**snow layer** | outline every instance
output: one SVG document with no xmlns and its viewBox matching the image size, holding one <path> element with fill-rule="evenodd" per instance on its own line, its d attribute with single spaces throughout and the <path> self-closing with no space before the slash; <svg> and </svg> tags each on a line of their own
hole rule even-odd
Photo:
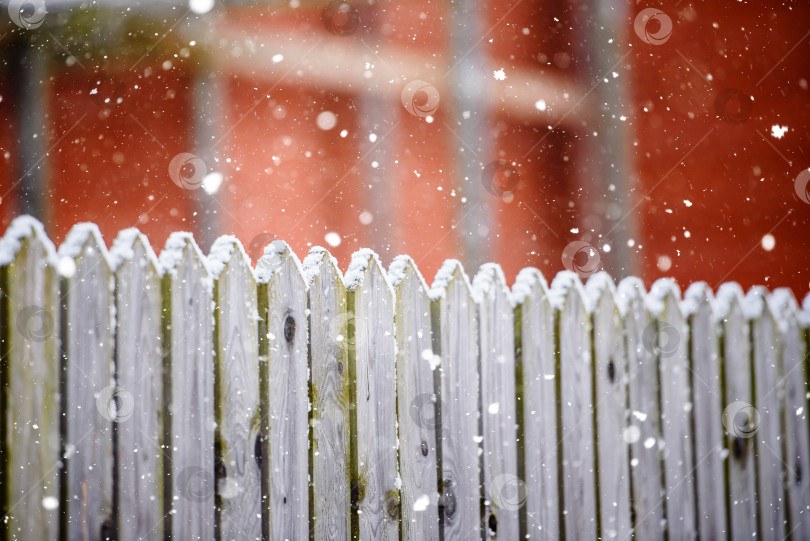
<svg viewBox="0 0 810 541">
<path fill-rule="evenodd" d="M 88 242 L 92 242 L 98 250 L 101 256 L 106 262 L 109 268 L 113 268 L 112 261 L 97 225 L 89 222 L 77 223 L 72 227 L 65 240 L 60 246 L 58 250 L 59 257 L 73 259 L 81 255 L 82 250 Z"/>
<path fill-rule="evenodd" d="M 672 295 L 676 302 L 675 307 L 681 298 L 680 290 L 675 281 L 669 278 L 661 278 L 655 282 L 649 292 L 645 297 L 645 304 L 650 312 L 654 317 L 660 317 L 666 307 L 666 300 L 668 295 Z"/>
<path fill-rule="evenodd" d="M 41 222 L 27 214 L 16 218 L 12 221 L 5 234 L 0 240 L 0 265 L 6 265 L 13 262 L 22 247 L 22 240 L 25 238 L 36 238 L 41 242 L 44 248 L 46 256 L 46 262 L 50 265 L 55 266 L 57 261 L 56 250 L 53 243 L 47 236 Z"/>
<path fill-rule="evenodd" d="M 546 281 L 541 272 L 535 268 L 530 267 L 522 269 L 518 274 L 515 283 L 512 288 L 511 296 L 513 305 L 522 304 L 531 294 L 538 287 L 542 295 L 547 297 L 548 291 L 548 286 Z"/>
<path fill-rule="evenodd" d="M 614 282 L 608 273 L 604 271 L 599 271 L 589 277 L 584 287 L 585 297 L 585 302 L 586 306 L 590 312 L 595 312 L 598 304 L 603 295 L 609 294 L 615 297 L 616 289 Z"/>
<path fill-rule="evenodd" d="M 234 235 L 222 235 L 213 244 L 207 258 L 210 270 L 214 278 L 218 278 L 232 259 L 234 250 L 237 252 L 237 257 L 240 257 L 253 275 L 253 272 L 248 255 L 247 255 L 241 242 Z"/>
<path fill-rule="evenodd" d="M 255 273 L 257 281 L 261 283 L 267 283 L 276 272 L 280 271 L 283 265 L 281 264 L 270 266 L 261 263 L 262 258 L 270 258 L 283 264 L 285 258 L 292 262 L 298 273 L 302 276 L 302 280 L 305 279 L 301 262 L 285 241 L 281 240 L 274 240 L 264 248 L 263 254 L 257 263 Z"/>
<path fill-rule="evenodd" d="M 416 275 L 417 279 L 424 291 L 428 290 L 427 283 L 413 260 L 409 255 L 399 255 L 395 257 L 388 270 L 388 278 L 391 284 L 396 289 L 405 278 L 408 265 L 411 264 L 412 268 Z"/>
<path fill-rule="evenodd" d="M 370 265 L 376 264 L 390 293 L 393 294 L 393 289 L 381 264 L 378 255 L 371 249 L 366 248 L 356 251 L 353 255 L 349 267 L 344 276 L 344 280 L 347 290 L 355 290 L 359 288 Z"/>
<path fill-rule="evenodd" d="M 452 280 L 454 273 L 458 270 L 463 281 L 471 295 L 474 297 L 469 279 L 463 268 L 461 262 L 455 259 L 447 259 L 437 273 L 431 286 L 429 292 L 429 298 L 433 301 L 445 298 L 447 288 Z"/>
<path fill-rule="evenodd" d="M 576 273 L 569 271 L 562 271 L 557 274 L 552 282 L 549 292 L 549 298 L 551 306 L 556 310 L 563 310 L 566 300 L 570 293 L 574 292 L 578 294 L 580 298 L 584 300 L 585 294 L 579 277 Z"/>
<path fill-rule="evenodd" d="M 310 287 L 314 279 L 321 272 L 321 265 L 325 259 L 327 265 L 331 265 L 339 280 L 342 280 L 342 275 L 340 271 L 337 259 L 333 256 L 324 248 L 320 246 L 315 246 L 310 249 L 302 264 L 302 271 L 306 285 Z"/>
<path fill-rule="evenodd" d="M 202 253 L 193 238 L 193 234 L 186 232 L 173 232 L 167 240 L 163 249 L 159 257 L 159 261 L 165 272 L 175 272 L 175 268 L 182 259 L 184 251 L 187 245 L 190 246 L 193 252 L 204 268 L 210 273 L 207 260 Z"/>
<path fill-rule="evenodd" d="M 642 280 L 636 277 L 631 276 L 622 279 L 617 288 L 616 295 L 616 302 L 620 312 L 624 316 L 628 313 L 632 304 L 636 302 L 644 302 L 644 298 L 647 293 Z"/>
<path fill-rule="evenodd" d="M 714 302 L 715 315 L 718 320 L 723 320 L 728 318 L 736 301 L 738 306 L 742 307 L 743 301 L 743 291 L 739 284 L 735 282 L 729 282 L 721 285 L 718 289 Z"/>
<path fill-rule="evenodd" d="M 157 271 L 159 275 L 163 273 L 157 257 L 147 239 L 137 228 L 128 228 L 119 232 L 110 250 L 109 255 L 113 271 L 115 271 L 127 261 L 132 261 L 135 255 L 134 248 L 135 243 L 140 239 L 145 248 L 146 259 L 152 264 Z"/>
<path fill-rule="evenodd" d="M 688 287 L 684 295 L 684 298 L 681 304 L 681 309 L 685 317 L 695 314 L 700 308 L 701 304 L 709 302 L 710 308 L 714 308 L 713 303 L 713 294 L 711 289 L 707 283 L 701 281 L 693 283 Z"/>
<path fill-rule="evenodd" d="M 480 268 L 473 280 L 472 285 L 473 294 L 477 299 L 482 299 L 494 296 L 496 292 L 496 288 L 500 288 L 506 297 L 509 303 L 513 306 L 511 298 L 501 266 L 495 263 L 485 263 Z"/>
<path fill-rule="evenodd" d="M 765 310 L 770 310 L 767 305 L 766 299 L 768 294 L 767 289 L 762 286 L 753 286 L 748 292 L 743 303 L 743 310 L 746 318 L 751 320 L 756 319 L 763 315 Z"/>
</svg>

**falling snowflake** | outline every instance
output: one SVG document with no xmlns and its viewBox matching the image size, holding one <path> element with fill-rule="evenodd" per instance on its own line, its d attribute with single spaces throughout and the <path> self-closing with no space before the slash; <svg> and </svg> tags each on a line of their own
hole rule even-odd
<svg viewBox="0 0 810 541">
<path fill-rule="evenodd" d="M 493 72 L 493 75 L 496 80 L 501 80 L 499 81 L 505 80 L 506 76 L 503 68 Z"/>
</svg>

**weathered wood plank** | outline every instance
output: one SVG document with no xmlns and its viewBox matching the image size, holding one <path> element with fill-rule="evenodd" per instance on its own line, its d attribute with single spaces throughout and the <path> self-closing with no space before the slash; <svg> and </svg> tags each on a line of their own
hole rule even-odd
<svg viewBox="0 0 810 541">
<path fill-rule="evenodd" d="M 645 345 L 658 356 L 660 379 L 661 418 L 663 440 L 658 442 L 664 446 L 664 464 L 666 499 L 666 518 L 670 540 L 693 539 L 697 533 L 694 469 L 696 461 L 692 454 L 693 438 L 691 424 L 692 407 L 688 358 L 688 332 L 687 323 L 680 309 L 680 292 L 674 282 L 668 279 L 660 279 L 654 283 L 646 299 L 648 305 L 657 318 L 656 325 L 648 328 Z M 706 457 L 700 456 L 698 462 Z"/>
<path fill-rule="evenodd" d="M 214 366 L 215 418 L 217 425 L 215 433 L 216 509 L 215 522 L 218 538 L 224 540 L 261 540 L 262 532 L 261 461 L 261 418 L 259 388 L 258 327 L 257 290 L 252 268 L 242 246 L 236 238 L 225 236 L 214 241 L 208 260 L 214 279 Z"/>
<path fill-rule="evenodd" d="M 60 367 L 59 332 L 60 322 L 59 287 L 55 249 L 39 222 L 29 217 L 22 217 L 14 220 L 0 243 L 0 381 L 2 402 L 0 406 L 0 538 L 12 540 L 21 539 L 56 540 L 59 534 L 60 494 Z"/>
<path fill-rule="evenodd" d="M 484 533 L 486 539 L 516 539 L 520 538 L 519 512 L 526 499 L 525 482 L 517 476 L 517 420 L 515 367 L 514 318 L 513 308 L 501 266 L 485 263 L 473 280 L 474 291 L 479 300 L 479 336 L 483 442 L 483 471 L 485 500 Z"/>
<path fill-rule="evenodd" d="M 808 405 L 807 398 L 808 390 L 807 353 L 803 330 L 798 319 L 798 306 L 791 291 L 784 288 L 773 290 L 769 300 L 774 314 L 779 322 L 779 331 L 778 340 L 784 374 L 784 447 L 787 476 L 785 480 L 790 521 L 790 536 L 794 539 L 810 539 L 810 466 L 810 446 L 808 430 Z"/>
<path fill-rule="evenodd" d="M 312 248 L 303 263 L 308 292 L 308 305 L 310 313 L 311 419 L 310 423 L 312 434 L 310 451 L 312 467 L 311 493 L 313 514 L 311 527 L 316 541 L 349 539 L 351 519 L 350 440 L 349 360 L 348 355 L 346 295 L 345 288 L 336 260 L 322 248 Z"/>
<path fill-rule="evenodd" d="M 434 353 L 441 358 L 439 393 L 441 435 L 439 461 L 441 470 L 440 513 L 444 539 L 448 541 L 477 538 L 481 536 L 481 497 L 480 480 L 481 470 L 480 457 L 482 453 L 479 409 L 478 320 L 476 304 L 469 281 L 459 261 L 448 260 L 437 274 L 430 291 L 434 347 Z"/>
<path fill-rule="evenodd" d="M 62 393 L 64 465 L 63 492 L 67 497 L 64 520 L 65 536 L 70 539 L 113 539 L 113 429 L 115 384 L 113 371 L 114 291 L 113 278 L 107 251 L 97 227 L 93 224 L 85 223 L 74 226 L 59 249 L 63 324 L 63 372 Z"/>
<path fill-rule="evenodd" d="M 549 295 L 555 312 L 557 335 L 557 351 L 560 367 L 561 432 L 559 436 L 562 450 L 561 463 L 563 494 L 563 516 L 564 536 L 579 539 L 591 539 L 597 537 L 597 502 L 595 470 L 595 452 L 593 426 L 592 359 L 590 345 L 590 322 L 584 303 L 584 294 L 578 276 L 571 272 L 561 272 L 554 278 Z"/>
<path fill-rule="evenodd" d="M 264 426 L 267 449 L 263 456 L 267 462 L 267 470 L 263 471 L 268 523 L 265 529 L 270 539 L 303 539 L 309 536 L 309 419 L 307 291 L 300 263 L 295 255 L 283 241 L 276 241 L 265 248 L 263 259 L 271 263 L 257 267 L 257 278 L 259 293 L 259 313 L 265 331 L 266 351 L 260 351 L 260 355 L 267 355 L 265 366 L 266 374 L 260 391 L 266 404 Z"/>
<path fill-rule="evenodd" d="M 735 430 L 734 417 L 739 411 L 735 404 L 742 403 L 742 409 L 754 406 L 749 328 L 744 316 L 742 305 L 742 291 L 737 283 L 728 283 L 719 287 L 715 301 L 715 315 L 720 325 L 720 354 L 725 388 L 723 421 L 726 426 L 726 441 L 728 477 L 729 538 L 735 539 L 757 535 L 756 478 L 754 447 L 756 434 L 745 430 Z"/>
<path fill-rule="evenodd" d="M 662 434 L 659 395 L 659 367 L 655 350 L 648 344 L 649 329 L 656 330 L 654 319 L 647 309 L 644 299 L 646 295 L 642 282 L 637 278 L 629 277 L 620 282 L 616 298 L 623 315 L 627 356 L 628 393 L 630 414 L 627 428 L 623 431 L 624 440 L 630 444 L 630 475 L 632 488 L 633 524 L 635 538 L 641 540 L 654 540 L 664 538 L 666 532 Z"/>
<path fill-rule="evenodd" d="M 205 259 L 189 233 L 172 233 L 159 257 L 164 273 L 162 287 L 164 318 L 164 439 L 166 443 L 164 504 L 167 510 L 166 527 L 172 539 L 214 539 L 214 496 L 215 492 L 214 437 L 213 292 L 211 275 Z"/>
<path fill-rule="evenodd" d="M 114 406 L 115 456 L 116 538 L 122 541 L 164 537 L 163 483 L 162 368 L 162 325 L 161 270 L 154 253 L 146 238 L 133 228 L 120 232 L 111 249 L 112 268 L 115 274 L 116 341 L 115 352 L 115 373 L 116 385 L 109 394 L 110 406 Z"/>
<path fill-rule="evenodd" d="M 558 457 L 557 406 L 556 381 L 558 373 L 558 367 L 555 361 L 554 338 L 554 315 L 548 297 L 548 288 L 544 279 L 537 269 L 522 269 L 513 288 L 513 299 L 516 305 L 517 378 L 518 416 L 522 407 L 522 436 L 525 466 L 522 473 L 520 462 L 518 476 L 525 481 L 526 495 L 524 510 L 525 535 L 532 539 L 560 539 L 559 482 L 557 472 Z"/>
<path fill-rule="evenodd" d="M 784 483 L 786 476 L 782 454 L 783 435 L 782 420 L 784 389 L 782 359 L 777 350 L 778 330 L 771 311 L 766 302 L 767 291 L 759 286 L 750 290 L 745 299 L 746 318 L 750 320 L 750 331 L 753 367 L 754 401 L 755 410 L 744 414 L 749 418 L 741 418 L 737 425 L 756 434 L 757 489 L 759 533 L 766 539 L 784 539 L 787 532 L 787 510 L 785 504 L 786 497 Z"/>
<path fill-rule="evenodd" d="M 396 294 L 395 325 L 397 352 L 397 394 L 399 418 L 399 460 L 401 480 L 402 540 L 439 539 L 437 440 L 438 417 L 437 394 L 434 385 L 434 370 L 439 366 L 439 357 L 433 354 L 430 303 L 425 282 L 410 257 L 400 256 L 393 261 L 388 273 Z"/>
<path fill-rule="evenodd" d="M 713 312 L 713 296 L 711 290 L 705 282 L 693 283 L 687 290 L 682 305 L 689 324 L 688 349 L 691 369 L 692 403 L 695 414 L 693 428 L 697 498 L 697 526 L 702 539 L 720 539 L 726 537 L 728 530 L 726 519 L 726 496 L 728 492 L 725 473 L 725 459 L 727 455 L 723 434 L 722 413 L 724 409 L 717 326 Z"/>
<path fill-rule="evenodd" d="M 622 318 L 615 300 L 615 286 L 607 273 L 601 272 L 591 276 L 585 285 L 591 318 L 594 361 L 594 392 L 596 423 L 597 459 L 599 515 L 603 539 L 627 539 L 632 536 L 630 488 L 630 471 L 629 446 L 625 436 L 633 436 L 635 432 L 626 433 L 628 426 L 627 397 L 627 356 Z"/>
<path fill-rule="evenodd" d="M 376 255 L 369 250 L 360 250 L 354 254 L 345 278 L 349 313 L 355 316 L 349 320 L 350 359 L 356 414 L 353 468 L 353 483 L 357 483 L 357 505 L 353 535 L 361 539 L 399 539 L 400 508 L 399 479 L 397 457 L 398 441 L 396 411 L 396 344 L 393 324 L 395 307 L 393 292 Z"/>
</svg>

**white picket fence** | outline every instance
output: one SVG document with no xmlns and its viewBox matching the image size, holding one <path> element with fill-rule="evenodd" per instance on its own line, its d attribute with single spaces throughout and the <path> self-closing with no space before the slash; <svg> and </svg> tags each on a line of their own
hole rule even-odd
<svg viewBox="0 0 810 541">
<path fill-rule="evenodd" d="M 269 245 L 256 271 L 236 238 L 221 237 L 205 257 L 189 234 L 173 233 L 158 259 L 144 236 L 132 229 L 121 232 L 109 252 L 94 224 L 77 225 L 57 252 L 34 218 L 17 218 L 0 241 L 0 518 L 0 539 L 388 539 L 671 539 L 810 538 L 810 425 L 807 414 L 810 295 L 801 310 L 790 291 L 754 288 L 745 295 L 735 283 L 722 285 L 715 296 L 704 283 L 691 285 L 683 298 L 672 281 L 658 280 L 647 293 L 639 279 L 624 279 L 617 287 L 604 272 L 590 277 L 584 287 L 573 272 L 559 273 L 549 288 L 538 270 L 524 269 L 510 291 L 498 265 L 487 264 L 469 281 L 459 262 L 447 261 L 429 289 L 410 257 L 397 257 L 386 272 L 372 251 L 357 251 L 345 276 L 326 250 L 314 247 L 301 263 L 282 241 Z"/>
</svg>

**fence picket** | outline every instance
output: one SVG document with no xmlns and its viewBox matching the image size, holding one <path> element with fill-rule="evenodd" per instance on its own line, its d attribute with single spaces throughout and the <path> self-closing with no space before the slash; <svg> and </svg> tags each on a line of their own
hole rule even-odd
<svg viewBox="0 0 810 541">
<path fill-rule="evenodd" d="M 239 241 L 229 236 L 218 239 L 206 259 L 188 233 L 172 233 L 159 259 L 137 229 L 122 230 L 109 253 L 95 224 L 78 224 L 56 253 L 39 222 L 25 216 L 14 221 L 0 244 L 0 539 L 380 539 L 500 539 L 631 538 L 639 539 L 810 538 L 810 362 L 810 294 L 800 308 L 790 290 L 755 287 L 744 297 L 738 284 L 722 284 L 715 298 L 706 283 L 692 284 L 683 297 L 672 280 L 658 280 L 647 294 L 638 278 L 625 279 L 616 287 L 606 273 L 592 276 L 584 289 L 576 273 L 560 272 L 549 287 L 537 269 L 522 270 L 510 293 L 499 265 L 483 264 L 472 286 L 458 261 L 446 261 L 429 290 L 411 258 L 398 256 L 387 273 L 371 250 L 355 252 L 345 278 L 326 249 L 313 248 L 302 265 L 283 241 L 272 242 L 254 271 Z"/>
<path fill-rule="evenodd" d="M 754 404 L 759 420 L 755 437 L 756 445 L 758 517 L 759 531 L 764 538 L 784 539 L 787 532 L 786 525 L 787 518 L 785 502 L 786 497 L 784 483 L 786 477 L 782 455 L 782 399 L 784 386 L 781 357 L 777 353 L 777 328 L 771 310 L 766 303 L 767 292 L 764 288 L 756 287 L 750 290 L 744 299 L 746 316 L 750 321 L 750 333 L 753 363 Z"/>
<path fill-rule="evenodd" d="M 698 513 L 697 524 L 702 539 L 719 539 L 726 536 L 728 529 L 726 522 L 726 498 L 725 457 L 727 453 L 724 443 L 722 419 L 723 409 L 718 333 L 713 310 L 713 296 L 710 288 L 702 281 L 689 286 L 684 296 L 683 311 L 688 319 L 689 335 L 683 337 L 684 346 L 688 345 L 687 353 L 691 361 L 692 411 L 700 411 L 702 415 L 695 415 L 693 428 L 695 456 L 695 472 L 697 495 L 696 501 Z"/>
<path fill-rule="evenodd" d="M 260 390 L 267 405 L 265 432 L 268 451 L 263 455 L 262 466 L 263 470 L 266 456 L 267 471 L 263 471 L 269 523 L 265 527 L 271 539 L 300 539 L 309 536 L 309 416 L 307 291 L 299 260 L 284 242 L 278 241 L 266 247 L 263 257 L 267 264 L 256 268 L 259 293 L 259 316 L 264 322 L 266 349 L 259 354 L 269 356 L 264 364 L 266 388 Z"/>
<path fill-rule="evenodd" d="M 336 260 L 323 248 L 312 248 L 303 263 L 307 285 L 310 328 L 311 391 L 312 471 L 313 522 L 312 527 L 315 541 L 348 539 L 350 535 L 351 502 L 350 485 L 350 410 L 348 340 L 342 323 L 347 322 L 346 291 Z"/>
<path fill-rule="evenodd" d="M 355 253 L 345 276 L 349 316 L 347 328 L 348 332 L 356 418 L 353 451 L 353 483 L 357 484 L 357 497 L 353 533 L 361 539 L 398 539 L 400 516 L 399 476 L 397 462 L 398 441 L 396 411 L 396 344 L 393 324 L 395 307 L 393 292 L 376 255 L 369 250 L 362 250 Z"/>
<path fill-rule="evenodd" d="M 402 505 L 402 540 L 439 539 L 437 447 L 437 397 L 434 385 L 434 368 L 438 368 L 438 359 L 433 355 L 430 304 L 425 283 L 410 257 L 400 256 L 393 261 L 388 273 L 396 294 L 395 327 L 397 346 L 397 394 L 399 418 L 399 460 L 402 483 L 401 495 Z"/>
<path fill-rule="evenodd" d="M 213 244 L 208 260 L 214 279 L 214 301 L 216 306 L 214 315 L 215 417 L 217 425 L 215 433 L 216 508 L 215 523 L 219 540 L 261 540 L 262 533 L 261 462 L 261 415 L 259 397 L 258 322 L 256 282 L 249 261 L 239 240 L 228 236 L 217 239 Z"/>
<path fill-rule="evenodd" d="M 769 297 L 773 312 L 779 321 L 778 350 L 782 360 L 784 387 L 784 432 L 787 499 L 790 521 L 790 536 L 796 539 L 810 539 L 810 454 L 808 438 L 808 417 L 807 352 L 804 334 L 798 319 L 798 307 L 791 291 L 786 289 L 775 289 Z"/>
<path fill-rule="evenodd" d="M 64 519 L 67 537 L 71 539 L 107 539 L 113 537 L 113 475 L 112 420 L 114 412 L 113 341 L 114 318 L 113 279 L 106 248 L 95 224 L 76 224 L 59 249 L 63 322 L 63 370 L 62 395 L 64 459 L 63 490 L 67 495 L 67 507 Z"/>
<path fill-rule="evenodd" d="M 189 233 L 172 233 L 159 257 L 164 271 L 162 287 L 164 314 L 164 430 L 166 473 L 164 494 L 166 510 L 171 510 L 165 519 L 171 539 L 214 539 L 214 495 L 215 491 L 214 436 L 213 292 L 211 275 L 205 259 Z"/>
<path fill-rule="evenodd" d="M 155 255 L 145 236 L 133 228 L 120 232 L 111 250 L 115 280 L 116 337 L 115 358 L 116 385 L 114 389 L 115 409 L 115 482 L 117 539 L 124 541 L 164 537 L 162 417 L 163 381 L 161 330 L 162 303 L 161 298 L 161 271 Z"/>
<path fill-rule="evenodd" d="M 0 524 L 0 538 L 55 540 L 59 536 L 60 496 L 60 366 L 59 341 L 60 323 L 59 286 L 56 253 L 41 224 L 33 218 L 22 217 L 14 220 L 0 243 L 0 401 Z"/>
<path fill-rule="evenodd" d="M 666 533 L 665 506 L 661 410 L 658 394 L 659 388 L 659 367 L 656 354 L 650 343 L 650 329 L 655 337 L 656 324 L 645 303 L 646 292 L 640 279 L 630 277 L 620 281 L 616 298 L 623 315 L 627 356 L 628 394 L 630 415 L 624 437 L 630 445 L 630 471 L 635 538 L 641 540 L 663 539 Z"/>
<path fill-rule="evenodd" d="M 485 539 L 503 538 L 516 539 L 520 538 L 519 511 L 525 500 L 525 482 L 517 476 L 517 420 L 515 367 L 514 320 L 513 308 L 503 272 L 499 266 L 494 264 L 484 264 L 473 281 L 474 290 L 479 300 L 479 327 L 481 398 L 482 407 L 484 494 L 485 503 L 484 528 Z"/>
<path fill-rule="evenodd" d="M 756 504 L 756 478 L 754 449 L 755 441 L 755 434 L 735 430 L 733 416 L 736 412 L 736 406 L 732 407 L 731 416 L 725 414 L 731 404 L 742 402 L 744 408 L 754 403 L 751 375 L 751 359 L 749 327 L 744 315 L 742 306 L 743 300 L 742 291 L 736 283 L 724 284 L 718 290 L 715 302 L 715 314 L 720 323 L 721 341 L 721 355 L 725 385 L 725 395 L 723 405 L 725 423 L 729 425 L 726 429 L 726 448 L 729 453 L 727 460 L 728 475 L 729 537 L 733 539 L 758 534 Z"/>
<path fill-rule="evenodd" d="M 548 288 L 544 279 L 537 269 L 525 269 L 519 273 L 513 291 L 513 298 L 516 305 L 516 327 L 518 387 L 518 414 L 520 419 L 522 407 L 522 431 L 524 466 L 519 463 L 519 477 L 525 481 L 526 499 L 524 510 L 525 535 L 532 539 L 542 538 L 560 539 L 559 520 L 559 487 L 557 473 L 558 431 L 556 381 L 558 368 L 555 361 L 554 344 L 554 316 L 548 297 Z"/>
<path fill-rule="evenodd" d="M 658 442 L 664 446 L 664 460 L 666 517 L 670 540 L 683 539 L 693 539 L 697 533 L 695 502 L 694 470 L 695 462 L 692 451 L 690 372 L 688 364 L 688 332 L 687 323 L 680 308 L 680 292 L 672 280 L 660 279 L 654 283 L 646 299 L 657 319 L 655 330 L 648 332 L 648 346 L 656 352 L 659 361 L 662 432 L 663 440 Z"/>
<path fill-rule="evenodd" d="M 622 317 L 615 299 L 615 286 L 607 273 L 601 272 L 590 277 L 586 285 L 586 292 L 592 314 L 594 389 L 598 471 L 599 512 L 602 536 L 606 539 L 628 539 L 632 534 L 630 500 L 630 466 L 628 437 L 627 392 L 627 356 Z"/>
<path fill-rule="evenodd" d="M 434 346 L 434 353 L 440 357 L 439 410 L 441 434 L 439 463 L 441 469 L 440 514 L 444 539 L 448 541 L 472 539 L 481 535 L 480 445 L 481 439 L 479 405 L 478 336 L 478 320 L 476 304 L 469 281 L 459 261 L 449 260 L 439 270 L 430 291 Z"/>
</svg>

